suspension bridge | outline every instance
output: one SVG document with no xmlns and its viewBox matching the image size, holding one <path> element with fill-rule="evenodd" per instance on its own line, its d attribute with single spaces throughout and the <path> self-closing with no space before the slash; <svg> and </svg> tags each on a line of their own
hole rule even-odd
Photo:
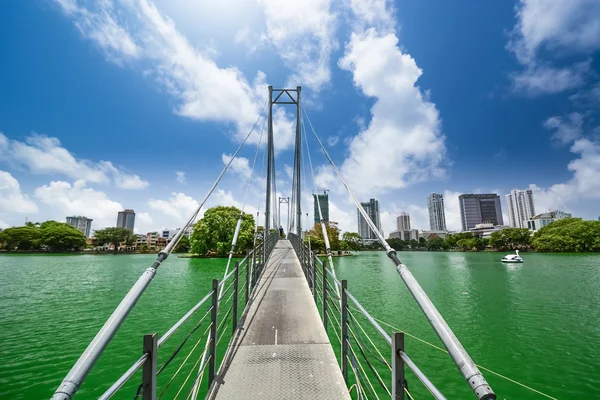
<svg viewBox="0 0 600 400">
<path fill-rule="evenodd" d="M 320 223 L 328 255 L 323 262 L 311 248 L 310 237 L 304 238 L 303 231 L 302 187 L 305 153 L 314 183 L 314 172 L 305 122 L 359 211 L 378 237 L 401 281 L 405 284 L 444 346 L 438 349 L 446 352 L 477 399 L 495 399 L 496 395 L 474 362 L 410 271 L 398 258 L 359 203 L 328 153 L 301 104 L 301 89 L 275 89 L 269 87 L 268 99 L 254 125 L 186 224 L 139 278 L 104 324 L 55 391 L 52 400 L 72 400 L 93 367 L 187 229 L 193 225 L 202 208 L 253 132 L 260 136 L 246 190 L 245 205 L 250 185 L 256 177 L 255 171 L 260 148 L 265 143 L 266 173 L 264 228 L 261 235 L 256 220 L 254 246 L 241 261 L 232 261 L 244 212 L 243 207 L 234 233 L 225 274 L 221 280 L 213 280 L 212 285 L 193 307 L 185 312 L 164 334 L 151 333 L 139 337 L 141 355 L 99 398 L 108 400 L 114 396 L 140 398 L 145 400 L 186 398 L 233 399 L 413 399 L 410 388 L 421 383 L 435 399 L 446 399 L 434 383 L 435 377 L 427 377 L 405 347 L 405 334 L 371 315 L 348 289 L 348 282 L 336 277 L 325 222 Z M 280 238 L 276 194 L 273 105 L 290 105 L 296 107 L 296 128 L 288 234 L 286 239 Z M 265 140 L 264 129 L 258 134 L 256 126 L 267 111 Z M 408 383 L 405 374 L 408 370 L 418 381 Z M 547 398 L 552 397 L 515 382 Z M 317 204 L 322 222 L 321 205 Z M 176 315 L 179 310 L 167 310 Z M 132 382 L 137 390 L 131 392 Z"/>
</svg>

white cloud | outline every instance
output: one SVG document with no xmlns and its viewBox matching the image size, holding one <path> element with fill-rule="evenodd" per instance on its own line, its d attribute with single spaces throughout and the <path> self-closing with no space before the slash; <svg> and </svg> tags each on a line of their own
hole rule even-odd
<svg viewBox="0 0 600 400">
<path fill-rule="evenodd" d="M 104 192 L 99 191 L 86 187 L 85 181 L 79 180 L 72 184 L 64 181 L 52 181 L 49 185 L 44 185 L 35 189 L 35 197 L 41 202 L 55 208 L 61 212 L 63 216 L 74 215 L 82 215 L 94 219 L 93 226 L 93 230 L 116 225 L 117 213 L 123 209 L 120 203 L 110 200 Z"/>
<path fill-rule="evenodd" d="M 582 85 L 590 68 L 589 61 L 576 63 L 567 67 L 551 67 L 545 59 L 551 54 L 553 59 L 576 55 L 587 55 L 600 48 L 600 3 L 596 0 L 520 0 L 515 9 L 517 21 L 507 46 L 516 56 L 518 61 L 525 67 L 524 71 L 512 76 L 515 89 L 533 93 L 555 93 Z"/>
<path fill-rule="evenodd" d="M 179 227 L 183 226 L 196 210 L 199 204 L 195 199 L 183 193 L 177 193 L 173 192 L 167 200 L 155 199 L 149 200 L 148 204 L 150 208 L 164 215 L 169 217 L 168 223 L 164 226 Z M 198 217 L 199 219 L 202 215 L 202 210 Z"/>
<path fill-rule="evenodd" d="M 390 32 L 394 30 L 396 24 L 394 16 L 395 12 L 392 2 L 385 0 L 350 0 L 350 6 L 355 17 L 355 23 L 358 25 L 354 28 L 358 30 L 363 30 L 367 27 L 372 26 L 381 32 Z"/>
<path fill-rule="evenodd" d="M 35 174 L 59 174 L 77 180 L 81 179 L 95 183 L 114 183 L 117 187 L 125 189 L 142 189 L 148 186 L 148 182 L 141 179 L 138 175 L 130 174 L 119 169 L 108 161 L 102 161 L 95 163 L 91 161 L 77 158 L 61 145 L 60 141 L 56 138 L 43 135 L 34 134 L 26 138 L 24 142 L 9 139 L 0 132 L 0 160 L 10 164 L 25 168 Z"/>
<path fill-rule="evenodd" d="M 38 210 L 36 203 L 30 199 L 27 195 L 22 192 L 19 183 L 10 173 L 0 170 L 0 214 L 11 213 L 36 213 Z"/>
<path fill-rule="evenodd" d="M 330 81 L 330 53 L 336 46 L 334 35 L 336 22 L 336 16 L 331 12 L 332 0 L 257 0 L 264 8 L 266 23 L 266 37 L 271 42 L 286 65 L 294 72 L 288 81 L 288 86 L 302 85 L 317 91 Z"/>
<path fill-rule="evenodd" d="M 590 60 L 567 67 L 558 68 L 533 64 L 528 66 L 526 69 L 518 73 L 511 74 L 511 79 L 515 90 L 531 95 L 535 95 L 545 93 L 558 93 L 567 90 L 577 88 L 583 85 L 587 76 L 590 74 L 591 64 Z"/>
<path fill-rule="evenodd" d="M 116 14 L 113 9 L 113 3 L 109 0 L 101 0 L 96 3 L 97 8 L 95 12 L 90 11 L 84 7 L 80 6 L 76 0 L 55 0 L 61 6 L 64 13 L 72 19 L 75 25 L 84 36 L 90 38 L 102 48 L 108 59 L 120 64 L 124 59 L 135 58 L 139 55 L 140 50 L 126 29 L 119 25 L 116 19 Z"/>
<path fill-rule="evenodd" d="M 179 171 L 177 171 L 175 172 L 176 176 L 176 180 L 180 183 L 185 183 L 186 181 L 186 177 L 185 172 Z"/>
<path fill-rule="evenodd" d="M 229 169 L 235 173 L 240 175 L 246 181 L 249 179 L 252 173 L 252 168 L 251 168 L 249 159 L 245 158 L 246 157 L 237 156 L 230 165 Z M 225 166 L 232 160 L 233 155 L 222 154 L 222 161 Z"/>
<path fill-rule="evenodd" d="M 327 138 L 327 142 L 330 147 L 336 146 L 339 142 L 340 141 L 340 137 L 336 135 L 334 136 L 330 136 Z"/>
<path fill-rule="evenodd" d="M 582 136 L 582 132 L 583 116 L 579 113 L 574 112 L 574 113 L 569 114 L 568 119 L 563 117 L 555 116 L 548 118 L 543 124 L 544 127 L 554 131 L 553 139 L 562 144 L 567 144 L 572 142 Z"/>
<path fill-rule="evenodd" d="M 444 138 L 441 132 L 441 125 L 437 108 L 421 91 L 416 83 L 422 72 L 412 57 L 402 52 L 398 46 L 398 39 L 393 33 L 381 34 L 373 27 L 363 32 L 352 33 L 343 58 L 338 62 L 341 68 L 352 72 L 354 83 L 366 96 L 376 98 L 376 102 L 371 109 L 371 118 L 367 128 L 354 137 L 349 146 L 349 155 L 341 167 L 342 174 L 357 193 L 374 194 L 404 187 L 408 184 L 444 174 L 443 164 L 445 156 Z"/>
<path fill-rule="evenodd" d="M 459 201 L 458 197 L 463 193 L 459 192 L 455 192 L 447 190 L 444 193 L 444 209 L 446 220 L 446 225 L 448 230 L 453 231 L 462 231 L 462 225 L 461 221 Z"/>
<path fill-rule="evenodd" d="M 154 221 L 151 215 L 147 212 L 136 212 L 135 227 L 135 232 L 144 233 L 159 230 L 154 225 Z"/>
<path fill-rule="evenodd" d="M 600 162 L 600 145 L 585 138 L 580 138 L 575 140 L 570 151 L 579 156 L 568 164 L 567 169 L 573 173 L 573 177 L 568 182 L 556 184 L 544 189 L 534 185 L 531 186 L 535 193 L 536 207 L 539 202 L 541 210 L 561 208 L 565 208 L 570 209 L 570 205 L 579 201 L 587 199 L 592 199 L 596 200 L 600 199 Z"/>
</svg>

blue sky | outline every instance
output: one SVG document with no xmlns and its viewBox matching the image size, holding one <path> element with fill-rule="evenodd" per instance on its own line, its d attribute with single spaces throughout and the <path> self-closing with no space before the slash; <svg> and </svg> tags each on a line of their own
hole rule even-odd
<svg viewBox="0 0 600 400">
<path fill-rule="evenodd" d="M 393 229 L 396 214 L 409 211 L 416 228 L 428 228 L 425 196 L 432 191 L 445 193 L 449 228 L 460 228 L 457 194 L 468 192 L 496 192 L 503 195 L 513 188 L 533 188 L 537 212 L 558 208 L 591 220 L 600 216 L 600 111 L 600 3 L 595 0 L 526 0 L 502 2 L 461 1 L 309 0 L 224 0 L 217 3 L 206 0 L 117 0 L 113 1 L 39 0 L 3 2 L 0 17 L 0 227 L 79 214 L 94 218 L 93 229 L 115 224 L 118 209 L 132 208 L 137 212 L 136 231 L 179 227 L 202 198 L 259 113 L 267 94 L 266 86 L 302 86 L 304 105 L 319 135 L 328 142 L 329 151 L 360 199 L 379 198 L 385 234 Z M 330 189 L 332 216 L 344 230 L 356 230 L 356 211 L 310 136 L 317 186 Z M 241 206 L 259 134 L 255 133 L 209 203 Z M 277 183 L 281 196 L 289 196 L 290 178 L 284 166 L 293 164 L 293 109 L 279 109 L 275 116 Z M 254 213 L 259 206 L 262 180 L 253 179 L 245 210 Z M 304 206 L 312 216 L 312 179 L 308 172 Z"/>
</svg>

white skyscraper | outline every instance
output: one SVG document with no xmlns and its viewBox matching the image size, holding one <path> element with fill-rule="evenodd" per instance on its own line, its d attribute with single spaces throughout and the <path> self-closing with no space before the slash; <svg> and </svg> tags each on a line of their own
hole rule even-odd
<svg viewBox="0 0 600 400">
<path fill-rule="evenodd" d="M 508 208 L 509 222 L 511 227 L 523 228 L 527 228 L 527 220 L 530 220 L 535 214 L 535 208 L 534 206 L 532 190 L 519 190 L 515 189 L 505 196 L 506 198 Z"/>
<path fill-rule="evenodd" d="M 403 212 L 400 216 L 397 217 L 397 230 L 400 231 L 408 231 L 411 229 L 410 226 L 410 215 L 406 213 Z"/>
<path fill-rule="evenodd" d="M 430 229 L 433 231 L 446 231 L 446 224 L 444 207 L 444 203 L 443 194 L 431 193 L 428 197 L 428 205 L 430 225 Z"/>
</svg>

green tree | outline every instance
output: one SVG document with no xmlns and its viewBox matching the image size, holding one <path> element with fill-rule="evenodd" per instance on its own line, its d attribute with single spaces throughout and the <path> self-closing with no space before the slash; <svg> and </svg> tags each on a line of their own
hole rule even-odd
<svg viewBox="0 0 600 400">
<path fill-rule="evenodd" d="M 419 242 L 417 240 L 413 239 L 411 239 L 409 243 L 410 243 L 410 246 L 412 250 L 414 250 L 418 248 L 419 246 Z"/>
<path fill-rule="evenodd" d="M 507 228 L 500 231 L 493 232 L 490 239 L 489 244 L 497 250 L 520 249 L 528 249 L 531 243 L 531 232 L 526 228 Z"/>
<path fill-rule="evenodd" d="M 435 251 L 444 250 L 446 245 L 444 239 L 443 239 L 438 236 L 428 240 L 426 246 L 429 251 Z"/>
<path fill-rule="evenodd" d="M 336 222 L 326 222 L 325 225 L 331 248 L 331 250 L 340 250 L 341 248 L 339 236 L 340 236 L 340 230 Z M 311 241 L 315 239 L 312 238 L 319 238 L 324 241 L 321 223 L 319 223 L 314 225 L 312 229 L 308 231 L 307 235 L 311 236 Z"/>
<path fill-rule="evenodd" d="M 408 246 L 406 242 L 398 238 L 387 239 L 388 244 L 395 250 L 397 251 L 401 251 L 405 250 Z"/>
<path fill-rule="evenodd" d="M 548 252 L 593 252 L 600 251 L 600 221 L 584 221 L 579 218 L 566 218 L 554 222 L 542 228 L 535 233 L 532 243 L 537 251 Z"/>
<path fill-rule="evenodd" d="M 459 247 L 458 245 L 458 241 L 462 239 L 470 239 L 474 238 L 472 232 L 460 232 L 462 233 L 451 234 L 453 235 L 448 235 L 445 240 L 445 241 L 447 248 L 454 248 Z"/>
<path fill-rule="evenodd" d="M 219 255 L 226 255 L 230 250 L 238 219 L 241 211 L 235 207 L 218 206 L 209 209 L 205 212 L 204 217 L 195 224 L 191 238 L 191 249 L 193 253 L 200 254 L 206 254 L 213 251 Z M 254 219 L 252 215 L 244 213 L 242 217 L 242 222 L 237 241 L 236 249 L 239 251 L 251 248 L 253 243 L 254 227 Z"/>
<path fill-rule="evenodd" d="M 139 251 L 142 252 L 148 252 L 149 250 L 149 248 L 147 244 L 145 243 L 141 245 L 140 246 Z"/>
<path fill-rule="evenodd" d="M 120 244 L 124 242 L 130 244 L 134 242 L 136 238 L 134 234 L 127 229 L 123 228 L 110 227 L 105 229 L 97 230 L 94 233 L 95 239 L 96 237 L 98 245 L 110 244 L 114 244 L 114 250 L 117 251 Z"/>
<path fill-rule="evenodd" d="M 351 250 L 355 251 L 360 250 L 360 249 L 362 238 L 358 233 L 354 232 L 345 232 L 342 236 L 342 241 L 341 246 L 342 246 L 344 250 Z"/>
<path fill-rule="evenodd" d="M 419 237 L 418 243 L 419 241 L 419 247 L 422 248 L 426 247 L 427 243 L 427 240 L 423 237 Z"/>
<path fill-rule="evenodd" d="M 84 234 L 74 227 L 65 223 L 62 223 L 50 220 L 40 224 L 39 229 L 40 244 L 45 246 L 54 251 L 77 250 L 85 246 L 86 242 L 86 238 Z"/>
<path fill-rule="evenodd" d="M 311 250 L 321 253 L 325 252 L 325 243 L 323 238 L 321 237 L 314 236 L 310 236 L 310 242 Z M 308 240 L 307 238 L 307 242 L 308 244 Z"/>
<path fill-rule="evenodd" d="M 190 247 L 191 246 L 190 241 L 187 235 L 183 235 L 181 238 L 174 251 L 180 253 L 186 253 L 189 251 Z"/>
<path fill-rule="evenodd" d="M 16 227 L 8 228 L 0 232 L 0 241 L 4 243 L 4 247 L 10 250 L 18 249 L 19 250 L 31 250 L 38 249 L 40 244 L 40 232 L 38 228 L 34 226 L 24 226 L 20 227 Z"/>
</svg>

